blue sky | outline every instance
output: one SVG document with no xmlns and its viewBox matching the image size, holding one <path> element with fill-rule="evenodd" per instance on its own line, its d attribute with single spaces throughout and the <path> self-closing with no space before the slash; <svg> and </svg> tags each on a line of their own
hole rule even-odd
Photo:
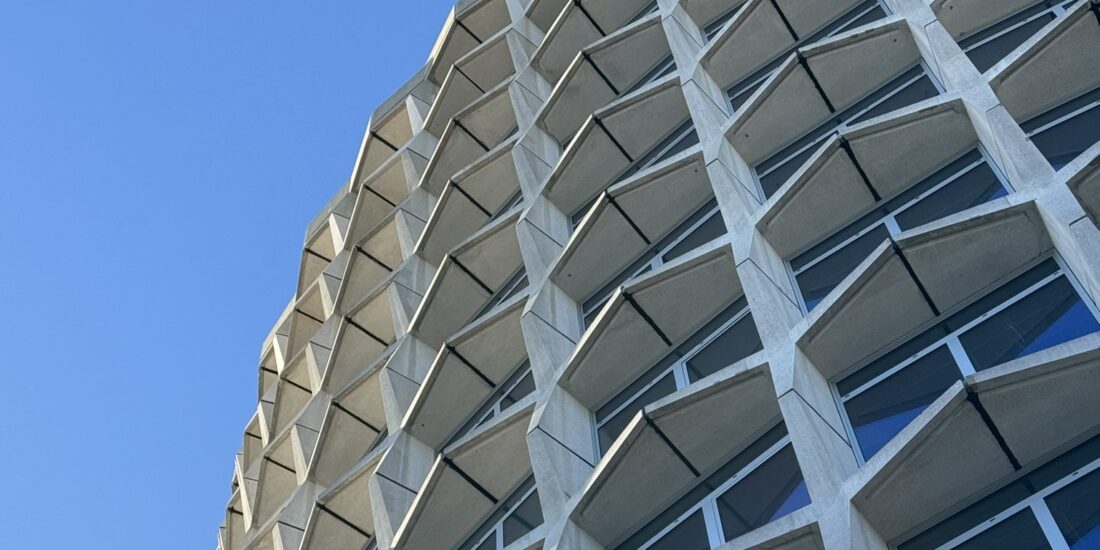
<svg viewBox="0 0 1100 550">
<path fill-rule="evenodd" d="M 0 339 L 4 353 L 0 415 L 1 547 L 16 549 L 211 549 L 229 492 L 232 458 L 255 402 L 257 357 L 262 340 L 293 291 L 305 224 L 348 177 L 369 113 L 423 64 L 452 3 L 446 0 L 239 1 L 0 0 L 0 248 L 5 256 L 0 266 Z"/>
</svg>

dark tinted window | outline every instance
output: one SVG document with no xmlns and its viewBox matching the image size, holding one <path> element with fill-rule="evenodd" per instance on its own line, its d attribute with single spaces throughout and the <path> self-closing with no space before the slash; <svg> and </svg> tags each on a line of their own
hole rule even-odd
<svg viewBox="0 0 1100 550">
<path fill-rule="evenodd" d="M 936 399 L 952 384 L 962 377 L 950 352 L 943 346 L 909 365 L 845 403 L 845 408 L 859 444 L 863 457 L 869 459 Z"/>
<path fill-rule="evenodd" d="M 1033 513 L 1029 509 L 1025 509 L 956 547 L 959 550 L 988 550 L 1004 548 L 1011 548 L 1015 550 L 1046 550 L 1051 548 Z"/>
<path fill-rule="evenodd" d="M 883 225 L 879 226 L 833 253 L 813 266 L 798 274 L 796 278 L 807 310 L 811 310 L 825 297 L 884 241 L 890 238 L 889 230 Z"/>
<path fill-rule="evenodd" d="M 975 369 L 980 371 L 1099 330 L 1100 326 L 1066 277 L 1060 277 L 961 335 L 960 339 Z"/>
<path fill-rule="evenodd" d="M 636 397 L 629 405 L 618 412 L 598 429 L 598 436 L 601 454 L 606 452 L 610 446 L 638 411 L 657 400 L 672 393 L 677 389 L 673 373 L 669 372 L 663 376 L 660 380 L 644 392 Z"/>
<path fill-rule="evenodd" d="M 1100 471 L 1094 471 L 1045 499 L 1057 524 L 1073 550 L 1100 548 Z"/>
<path fill-rule="evenodd" d="M 688 374 L 692 381 L 705 377 L 750 355 L 762 349 L 762 345 L 751 312 L 739 320 L 692 357 L 686 363 Z"/>
<path fill-rule="evenodd" d="M 716 499 L 726 542 L 773 521 L 809 504 L 810 500 L 793 448 L 789 444 Z"/>
<path fill-rule="evenodd" d="M 542 512 L 537 490 L 527 497 L 503 522 L 503 544 L 507 546 L 542 524 L 543 520 Z"/>
</svg>

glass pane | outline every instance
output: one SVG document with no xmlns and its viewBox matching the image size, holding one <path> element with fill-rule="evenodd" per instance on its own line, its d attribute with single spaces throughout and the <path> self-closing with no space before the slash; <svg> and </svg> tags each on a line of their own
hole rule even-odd
<svg viewBox="0 0 1100 550">
<path fill-rule="evenodd" d="M 543 523 L 542 511 L 537 491 L 534 491 L 503 521 L 503 542 L 506 547 L 528 533 Z"/>
<path fill-rule="evenodd" d="M 1046 501 L 1055 520 L 1070 546 L 1072 550 L 1085 549 L 1100 549 L 1100 471 L 1094 471 L 1048 497 Z"/>
<path fill-rule="evenodd" d="M 845 408 L 865 460 L 869 459 L 876 453 L 952 384 L 961 378 L 961 374 L 947 347 L 942 346 L 845 403 Z"/>
<path fill-rule="evenodd" d="M 1051 548 L 1036 519 L 1030 509 L 1025 509 L 985 531 L 955 548 L 959 550 L 986 550 L 1008 548 L 1015 550 L 1043 550 Z"/>
<path fill-rule="evenodd" d="M 503 411 L 533 392 L 535 388 L 532 374 L 529 371 L 501 400 L 501 410 Z"/>
<path fill-rule="evenodd" d="M 797 275 L 796 279 L 806 305 L 807 310 L 811 310 L 864 260 L 885 240 L 889 239 L 889 231 L 883 224 L 879 226 L 840 249 L 815 265 Z"/>
<path fill-rule="evenodd" d="M 931 550 L 936 549 L 1034 494 L 1024 481 L 1018 481 L 998 491 L 940 523 L 916 537 L 898 546 L 898 550 Z"/>
<path fill-rule="evenodd" d="M 971 207 L 1005 196 L 1007 192 L 988 164 L 983 163 L 896 215 L 896 221 L 901 229 L 905 230 L 931 222 L 962 211 Z"/>
<path fill-rule="evenodd" d="M 713 340 L 686 362 L 687 371 L 692 382 L 709 375 L 746 357 L 762 349 L 762 344 L 751 313 L 750 312 Z"/>
<path fill-rule="evenodd" d="M 610 446 L 638 411 L 647 405 L 663 397 L 672 393 L 676 390 L 675 376 L 669 371 L 665 376 L 648 389 L 639 395 L 628 405 L 612 417 L 597 430 L 601 454 L 605 453 Z"/>
<path fill-rule="evenodd" d="M 1016 278 L 993 291 L 949 318 L 943 324 L 948 331 L 954 331 L 959 329 L 1033 286 L 1048 276 L 1058 272 L 1061 268 L 1054 259 L 1048 259 Z"/>
<path fill-rule="evenodd" d="M 662 60 L 653 68 L 639 79 L 636 83 L 626 90 L 619 95 L 624 96 L 634 92 L 659 79 L 672 73 L 676 68 L 673 58 L 671 55 Z"/>
<path fill-rule="evenodd" d="M 784 185 L 789 178 L 809 159 L 818 148 L 816 143 L 778 165 L 774 170 L 759 178 L 761 187 L 766 198 L 769 198 Z"/>
<path fill-rule="evenodd" d="M 1054 19 L 1053 15 L 1048 13 L 986 42 L 967 51 L 968 56 L 980 72 L 984 72 L 993 66 L 1024 42 L 1039 31 L 1043 26 Z M 1018 20 L 1014 19 L 1009 25 L 1016 24 Z M 980 39 L 984 39 L 987 35 L 983 33 Z M 965 50 L 969 46 L 963 46 Z"/>
<path fill-rule="evenodd" d="M 752 82 L 748 85 L 740 88 L 734 88 L 729 91 L 729 95 L 732 108 L 735 112 L 740 110 L 747 100 L 766 82 L 768 77 L 765 77 Z"/>
<path fill-rule="evenodd" d="M 870 119 L 902 108 L 933 97 L 937 96 L 939 92 L 929 77 L 926 75 L 907 85 L 898 92 L 848 123 L 851 126 Z"/>
<path fill-rule="evenodd" d="M 916 355 L 922 351 L 931 348 L 949 333 L 941 326 L 937 325 L 893 349 L 879 358 L 838 382 L 837 387 L 840 394 L 845 396 L 897 365 Z"/>
<path fill-rule="evenodd" d="M 976 370 L 984 370 L 1003 363 L 1100 330 L 1100 326 L 1067 279 L 1060 277 L 961 335 L 960 340 Z"/>
<path fill-rule="evenodd" d="M 734 7 L 706 24 L 703 30 L 705 37 L 708 42 L 714 38 L 726 23 L 734 17 L 740 9 L 741 2 L 739 0 Z"/>
<path fill-rule="evenodd" d="M 709 550 L 710 547 L 702 511 L 697 511 L 662 537 L 654 544 L 648 547 L 649 550 Z"/>
<path fill-rule="evenodd" d="M 726 228 L 724 221 L 720 213 L 716 212 L 704 222 L 662 256 L 662 261 L 667 262 L 671 261 L 725 234 Z"/>
<path fill-rule="evenodd" d="M 810 500 L 793 448 L 788 445 L 716 499 L 726 542 L 773 521 L 809 504 Z"/>
<path fill-rule="evenodd" d="M 1047 159 L 1055 170 L 1060 169 L 1069 163 L 1100 139 L 1100 106 L 1093 106 L 1091 109 L 1044 131 L 1032 137 L 1032 141 Z"/>
</svg>

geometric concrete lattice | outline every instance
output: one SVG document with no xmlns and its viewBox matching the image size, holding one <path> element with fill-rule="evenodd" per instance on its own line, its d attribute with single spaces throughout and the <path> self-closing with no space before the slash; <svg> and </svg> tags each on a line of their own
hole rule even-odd
<svg viewBox="0 0 1100 550">
<path fill-rule="evenodd" d="M 257 407 L 237 455 L 218 550 L 722 548 L 1094 548 L 1100 538 L 1100 156 L 1100 0 L 462 0 L 453 10 L 425 67 L 373 113 L 350 180 L 308 227 L 296 293 L 261 348 Z"/>
</svg>

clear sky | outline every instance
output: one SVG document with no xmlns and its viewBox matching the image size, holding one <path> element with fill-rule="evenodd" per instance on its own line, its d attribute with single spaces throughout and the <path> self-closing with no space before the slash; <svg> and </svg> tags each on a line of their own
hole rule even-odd
<svg viewBox="0 0 1100 550">
<path fill-rule="evenodd" d="M 0 391 L 0 547 L 7 549 L 212 549 L 230 489 L 232 458 L 241 443 L 242 428 L 255 408 L 258 353 L 262 340 L 293 292 L 305 225 L 348 177 L 370 112 L 424 63 L 452 3 L 447 0 L 189 0 L 0 0 L 0 287 L 3 384 Z"/>
</svg>

